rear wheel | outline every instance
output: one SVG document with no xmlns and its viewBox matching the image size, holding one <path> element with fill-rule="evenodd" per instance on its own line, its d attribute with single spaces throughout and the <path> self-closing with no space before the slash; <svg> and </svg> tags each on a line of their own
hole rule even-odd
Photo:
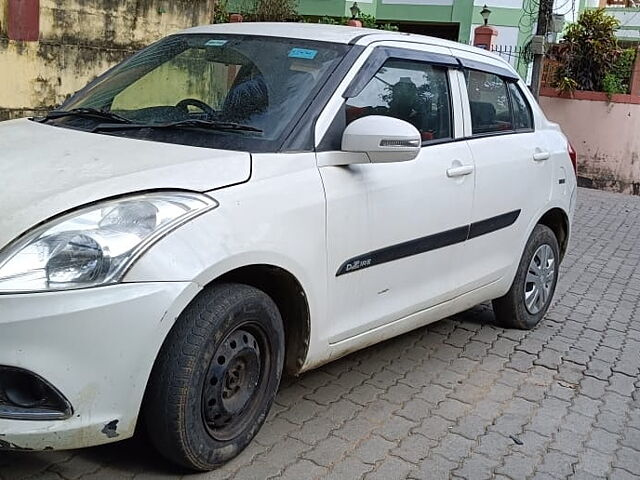
<svg viewBox="0 0 640 480">
<path fill-rule="evenodd" d="M 221 284 L 204 291 L 192 302 L 178 319 L 161 350 L 150 380 L 145 407 L 145 418 L 151 441 L 162 454 L 173 462 L 190 469 L 202 471 L 211 470 L 233 458 L 245 448 L 260 429 L 271 407 L 280 381 L 284 356 L 284 335 L 281 317 L 276 305 L 265 293 L 252 287 L 235 284 Z"/>
<path fill-rule="evenodd" d="M 559 261 L 559 249 L 557 240 L 552 230 L 544 225 L 536 225 L 527 243 L 514 280 L 509 292 L 504 296 L 493 301 L 493 307 L 496 318 L 502 325 L 513 328 L 530 329 L 536 326 L 545 315 L 551 302 L 557 284 Z"/>
</svg>

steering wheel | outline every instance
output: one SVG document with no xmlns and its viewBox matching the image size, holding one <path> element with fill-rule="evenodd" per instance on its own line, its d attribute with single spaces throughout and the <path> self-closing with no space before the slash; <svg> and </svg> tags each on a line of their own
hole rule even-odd
<svg viewBox="0 0 640 480">
<path fill-rule="evenodd" d="M 192 98 L 186 98 L 177 103 L 175 107 L 182 110 L 188 114 L 188 107 L 191 106 L 198 108 L 208 115 L 210 118 L 214 118 L 216 115 L 216 111 L 210 106 L 204 102 L 200 100 Z"/>
</svg>

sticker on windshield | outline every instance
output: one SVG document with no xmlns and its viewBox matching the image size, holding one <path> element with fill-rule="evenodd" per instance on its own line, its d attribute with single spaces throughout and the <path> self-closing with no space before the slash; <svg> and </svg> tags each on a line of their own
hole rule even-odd
<svg viewBox="0 0 640 480">
<path fill-rule="evenodd" d="M 289 53 L 289 58 L 291 58 L 313 60 L 316 56 L 318 52 L 317 50 L 298 48 L 293 48 Z"/>
<path fill-rule="evenodd" d="M 205 46 L 210 47 L 216 47 L 223 46 L 228 42 L 227 40 L 214 39 L 207 41 L 205 44 Z"/>
</svg>

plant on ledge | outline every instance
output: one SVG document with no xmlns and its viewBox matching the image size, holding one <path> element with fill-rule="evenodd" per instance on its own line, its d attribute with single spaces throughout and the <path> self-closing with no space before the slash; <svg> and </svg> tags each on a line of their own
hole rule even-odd
<svg viewBox="0 0 640 480">
<path fill-rule="evenodd" d="M 247 21 L 270 22 L 275 22 L 298 21 L 300 17 L 298 13 L 298 4 L 297 0 L 251 0 L 243 2 L 242 14 Z"/>
<path fill-rule="evenodd" d="M 610 99 L 613 94 L 625 94 L 629 93 L 630 89 L 631 78 L 633 73 L 633 69 L 636 59 L 636 49 L 633 48 L 623 50 L 616 60 L 613 71 L 606 74 L 603 80 L 603 91 L 606 92 Z"/>
<path fill-rule="evenodd" d="M 361 14 L 359 17 L 362 23 L 364 28 L 368 28 L 384 30 L 393 31 L 398 31 L 398 26 L 387 23 L 385 24 L 378 24 L 376 19 L 373 15 Z"/>
<path fill-rule="evenodd" d="M 216 0 L 214 6 L 214 10 L 212 23 L 216 24 L 223 23 L 227 23 L 229 20 L 229 11 L 228 6 L 229 0 Z"/>
<path fill-rule="evenodd" d="M 557 55 L 560 65 L 556 72 L 556 87 L 563 91 L 583 90 L 598 91 L 603 91 L 606 79 L 608 87 L 612 88 L 613 79 L 606 75 L 614 73 L 621 53 L 615 33 L 620 24 L 617 19 L 607 14 L 604 9 L 590 9 L 584 11 L 576 22 L 567 26 L 561 46 Z"/>
<path fill-rule="evenodd" d="M 390 31 L 398 31 L 400 28 L 396 25 L 388 23 L 383 24 L 378 22 L 374 16 L 365 14 L 360 14 L 358 18 L 362 23 L 364 28 L 369 28 Z M 311 17 L 306 17 L 304 21 L 330 25 L 347 25 L 349 18 L 345 17 L 334 17 L 324 16 L 319 18 Z"/>
</svg>

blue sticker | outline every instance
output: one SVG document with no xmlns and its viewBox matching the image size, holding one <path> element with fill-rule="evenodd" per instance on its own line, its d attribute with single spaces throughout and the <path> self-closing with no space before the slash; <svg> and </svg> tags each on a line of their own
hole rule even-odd
<svg viewBox="0 0 640 480">
<path fill-rule="evenodd" d="M 223 46 L 229 41 L 225 40 L 213 39 L 211 40 L 210 40 L 205 43 L 205 46 L 210 47 L 216 47 Z"/>
<path fill-rule="evenodd" d="M 293 48 L 289 53 L 289 58 L 305 59 L 309 60 L 313 60 L 316 56 L 318 52 L 317 50 L 298 48 Z"/>
</svg>

